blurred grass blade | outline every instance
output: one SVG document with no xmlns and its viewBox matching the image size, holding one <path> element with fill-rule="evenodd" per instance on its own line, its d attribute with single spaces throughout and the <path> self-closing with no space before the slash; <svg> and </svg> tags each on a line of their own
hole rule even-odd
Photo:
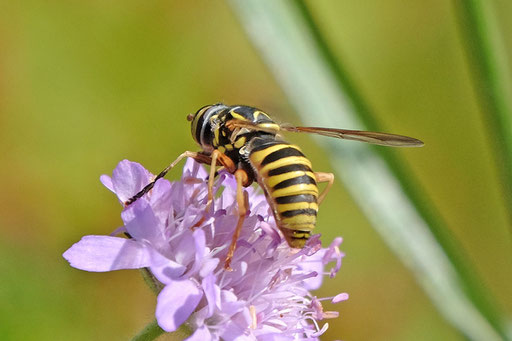
<svg viewBox="0 0 512 341">
<path fill-rule="evenodd" d="M 488 135 L 494 148 L 500 178 L 503 185 L 502 190 L 509 218 L 510 232 L 512 232 L 512 102 L 510 79 L 506 77 L 510 74 L 505 55 L 495 17 L 491 11 L 491 3 L 478 0 L 454 0 L 455 10 L 458 17 L 464 46 L 471 66 L 470 70 L 474 80 L 474 86 L 484 120 L 488 129 Z"/>
<path fill-rule="evenodd" d="M 317 140 L 331 151 L 333 166 L 368 218 L 387 243 L 415 275 L 419 283 L 442 314 L 467 337 L 474 340 L 499 340 L 506 337 L 495 311 L 495 307 L 488 301 L 487 296 L 471 275 L 472 269 L 465 265 L 452 239 L 446 237 L 440 217 L 436 216 L 417 192 L 411 190 L 413 182 L 406 180 L 404 169 L 393 155 L 386 153 L 384 158 L 372 147 L 366 144 L 334 141 L 325 138 Z M 295 1 L 253 0 L 229 0 L 252 41 L 259 50 L 306 125 L 366 129 L 361 120 L 370 121 L 369 110 L 344 73 L 334 65 L 334 58 L 328 53 L 303 4 Z"/>
</svg>

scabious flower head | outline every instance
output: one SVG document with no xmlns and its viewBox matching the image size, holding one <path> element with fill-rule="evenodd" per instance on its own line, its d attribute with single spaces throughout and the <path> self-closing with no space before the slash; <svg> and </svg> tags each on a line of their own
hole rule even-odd
<svg viewBox="0 0 512 341">
<path fill-rule="evenodd" d="M 206 212 L 207 194 L 207 173 L 204 168 L 190 158 L 185 166 L 181 180 L 173 183 L 163 179 L 158 181 L 150 192 L 123 210 L 121 214 L 124 225 L 108 236 L 85 236 L 64 253 L 64 257 L 76 268 L 88 271 L 109 271 L 123 269 L 147 268 L 163 288 L 157 296 L 156 316 L 159 326 L 170 333 L 184 324 L 194 333 L 186 340 L 314 340 L 326 330 L 328 323 L 320 327 L 317 321 L 337 316 L 337 312 L 324 312 L 320 300 L 309 292 L 320 287 L 324 275 L 333 277 L 340 268 L 342 255 L 338 248 L 342 238 L 336 238 L 328 248 L 322 248 L 318 235 L 314 235 L 300 251 L 290 249 L 277 229 L 265 197 L 257 188 L 247 187 L 249 208 L 231 265 L 234 271 L 225 271 L 224 263 L 238 218 L 236 198 L 236 181 L 231 174 L 221 171 L 214 187 L 216 197 L 210 210 Z M 139 164 L 124 160 L 115 168 L 112 177 L 102 175 L 101 182 L 116 195 L 123 204 L 155 177 Z M 348 298 L 345 293 L 331 299 L 335 303 Z M 330 262 L 335 264 L 327 271 L 323 268 Z M 115 236 L 123 233 L 131 238 Z"/>
</svg>

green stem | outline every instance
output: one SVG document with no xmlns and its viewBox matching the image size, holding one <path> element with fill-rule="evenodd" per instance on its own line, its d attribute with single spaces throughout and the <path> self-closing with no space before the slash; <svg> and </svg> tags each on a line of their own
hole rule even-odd
<svg viewBox="0 0 512 341">
<path fill-rule="evenodd" d="M 158 281 L 148 268 L 141 268 L 140 271 L 145 282 L 149 287 L 154 294 L 158 295 L 162 289 L 163 289 L 164 285 Z"/>
<path fill-rule="evenodd" d="M 156 320 L 154 320 L 141 330 L 138 334 L 132 338 L 132 341 L 151 341 L 157 338 L 166 332 L 160 328 Z M 191 330 L 184 324 L 182 324 L 179 329 L 171 333 L 167 334 L 171 336 L 171 339 L 182 340 L 186 338 L 192 334 Z"/>
<path fill-rule="evenodd" d="M 164 330 L 159 327 L 157 322 L 158 321 L 154 320 L 150 323 L 142 330 L 135 336 L 132 339 L 132 341 L 149 341 L 154 340 L 165 332 Z"/>
<path fill-rule="evenodd" d="M 507 84 L 507 65 L 493 13 L 490 13 L 490 4 L 479 0 L 454 0 L 455 9 L 459 20 L 460 29 L 469 62 L 471 66 L 470 70 L 473 78 L 473 85 L 487 129 L 489 138 L 493 145 L 494 155 L 502 185 L 502 193 L 509 218 L 510 232 L 512 232 L 512 107 L 509 84 Z"/>
<path fill-rule="evenodd" d="M 141 330 L 138 334 L 132 338 L 132 341 L 150 341 L 155 339 L 161 335 L 166 332 L 160 328 L 156 320 L 154 320 Z M 161 290 L 162 290 L 163 286 L 154 276 L 148 268 L 141 268 L 140 271 L 143 278 L 145 282 L 154 294 L 158 295 Z"/>
<path fill-rule="evenodd" d="M 503 328 L 494 300 L 478 278 L 467 260 L 468 258 L 462 251 L 462 247 L 456 242 L 456 238 L 451 235 L 450 230 L 439 212 L 435 207 L 412 174 L 407 165 L 392 150 L 381 148 L 373 148 L 387 163 L 399 182 L 402 188 L 409 198 L 422 218 L 427 222 L 430 230 L 454 266 L 460 277 L 462 285 L 468 295 L 491 325 L 504 336 Z M 343 66 L 334 55 L 321 33 L 304 1 L 292 1 L 297 7 L 315 40 L 319 51 L 338 85 L 347 96 L 354 110 L 369 130 L 380 131 L 379 126 L 372 111 Z M 512 161 L 512 148 L 507 157 Z M 508 175 L 512 175 L 512 169 L 507 169 Z M 512 181 L 512 177 L 507 175 L 507 179 Z M 512 209 L 512 200 L 508 206 Z M 460 3 L 467 3 L 465 0 Z"/>
</svg>

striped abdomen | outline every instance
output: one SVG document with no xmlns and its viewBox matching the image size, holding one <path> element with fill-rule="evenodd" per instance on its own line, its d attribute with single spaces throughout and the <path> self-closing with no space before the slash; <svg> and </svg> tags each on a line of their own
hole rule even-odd
<svg viewBox="0 0 512 341">
<path fill-rule="evenodd" d="M 311 164 L 297 146 L 270 138 L 266 139 L 256 138 L 250 142 L 248 159 L 251 165 L 273 211 L 277 225 L 283 233 L 289 245 L 295 248 L 302 248 L 309 237 L 316 223 L 318 190 Z"/>
</svg>

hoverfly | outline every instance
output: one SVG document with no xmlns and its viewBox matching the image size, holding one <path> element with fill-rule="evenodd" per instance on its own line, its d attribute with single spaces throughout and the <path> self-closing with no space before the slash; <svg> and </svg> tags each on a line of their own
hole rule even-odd
<svg viewBox="0 0 512 341">
<path fill-rule="evenodd" d="M 203 107 L 194 114 L 190 114 L 186 117 L 191 123 L 191 134 L 202 150 L 198 152 L 185 151 L 138 193 L 123 204 L 128 206 L 152 189 L 155 183 L 161 178 L 181 160 L 186 157 L 191 157 L 199 162 L 211 165 L 208 183 L 208 195 L 207 212 L 213 201 L 213 182 L 216 172 L 216 166 L 220 165 L 235 176 L 237 184 L 237 201 L 239 218 L 225 262 L 225 268 L 230 270 L 230 264 L 247 210 L 246 200 L 243 189 L 255 181 L 261 186 L 273 213 L 277 225 L 291 248 L 302 248 L 310 236 L 315 225 L 318 206 L 323 200 L 335 181 L 333 173 L 314 172 L 310 161 L 305 157 L 300 148 L 281 139 L 278 134 L 282 131 L 313 133 L 336 138 L 366 142 L 379 145 L 401 147 L 418 147 L 423 145 L 422 141 L 409 137 L 384 133 L 316 127 L 297 127 L 276 124 L 265 112 L 253 107 L 240 105 L 228 106 L 220 103 Z M 316 183 L 328 183 L 320 194 Z"/>
</svg>

